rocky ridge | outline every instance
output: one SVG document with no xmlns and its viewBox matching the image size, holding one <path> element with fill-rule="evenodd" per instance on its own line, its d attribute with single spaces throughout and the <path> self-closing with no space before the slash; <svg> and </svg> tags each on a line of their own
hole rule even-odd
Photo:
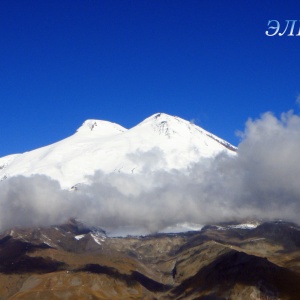
<svg viewBox="0 0 300 300">
<path fill-rule="evenodd" d="M 219 224 L 207 226 L 198 231 L 175 234 L 158 234 L 138 237 L 110 238 L 99 228 L 89 228 L 74 219 L 65 224 L 46 228 L 11 229 L 2 233 L 0 237 L 0 299 L 165 299 L 297 299 L 300 294 L 300 228 L 294 224 L 283 222 L 273 222 L 258 224 L 254 226 L 237 226 L 237 224 Z"/>
</svg>

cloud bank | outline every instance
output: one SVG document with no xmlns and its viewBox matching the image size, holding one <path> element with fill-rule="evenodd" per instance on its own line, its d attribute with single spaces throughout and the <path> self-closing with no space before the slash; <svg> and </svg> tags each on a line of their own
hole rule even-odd
<svg viewBox="0 0 300 300">
<path fill-rule="evenodd" d="M 279 119 L 270 113 L 266 113 L 256 120 L 248 120 L 236 156 L 221 154 L 212 159 L 203 159 L 184 172 L 176 171 L 166 172 L 162 171 L 152 172 L 151 165 L 164 160 L 156 149 L 152 152 L 131 154 L 132 159 L 143 161 L 145 173 L 141 174 L 124 174 L 120 173 L 104 174 L 99 171 L 89 178 L 91 185 L 82 185 L 77 192 L 61 190 L 58 182 L 44 176 L 37 175 L 28 178 L 19 176 L 0 182 L 0 230 L 15 226 L 49 225 L 61 223 L 74 216 L 88 224 L 101 227 L 109 231 L 150 233 L 183 222 L 206 224 L 224 221 L 232 221 L 252 218 L 265 220 L 282 219 L 299 223 L 300 199 L 300 117 L 292 112 L 283 113 Z"/>
</svg>

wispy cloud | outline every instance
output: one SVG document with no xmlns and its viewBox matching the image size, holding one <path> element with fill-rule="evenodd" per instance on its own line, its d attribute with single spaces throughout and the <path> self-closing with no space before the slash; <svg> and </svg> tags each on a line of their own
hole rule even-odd
<svg viewBox="0 0 300 300">
<path fill-rule="evenodd" d="M 298 94 L 296 98 L 296 104 L 300 106 L 300 94 Z"/>
</svg>

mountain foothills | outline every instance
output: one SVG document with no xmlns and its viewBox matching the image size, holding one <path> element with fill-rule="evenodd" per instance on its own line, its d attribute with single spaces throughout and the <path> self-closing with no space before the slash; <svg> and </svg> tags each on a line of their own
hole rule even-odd
<svg viewBox="0 0 300 300">
<path fill-rule="evenodd" d="M 99 170 L 105 173 L 121 172 L 126 173 L 142 173 L 159 170 L 186 169 L 193 163 L 205 158 L 214 156 L 220 152 L 235 153 L 236 147 L 188 121 L 162 113 L 158 113 L 146 119 L 139 124 L 128 130 L 119 125 L 107 121 L 95 120 L 86 120 L 75 134 L 54 144 L 21 154 L 15 154 L 0 158 L 0 180 L 19 175 L 29 176 L 35 174 L 43 174 L 59 181 L 63 188 L 70 188 L 77 184 L 89 182 L 88 176 L 92 175 Z"/>
<path fill-rule="evenodd" d="M 292 223 L 279 222 L 236 224 L 221 224 L 206 226 L 200 231 L 175 234 L 158 234 L 141 237 L 109 238 L 100 228 L 89 228 L 75 220 L 70 220 L 65 224 L 43 228 L 13 228 L 0 234 L 0 300 L 10 300 L 95 299 L 158 299 L 162 300 L 175 299 L 214 299 L 218 300 L 233 299 L 299 299 L 300 291 L 300 228 Z"/>
</svg>

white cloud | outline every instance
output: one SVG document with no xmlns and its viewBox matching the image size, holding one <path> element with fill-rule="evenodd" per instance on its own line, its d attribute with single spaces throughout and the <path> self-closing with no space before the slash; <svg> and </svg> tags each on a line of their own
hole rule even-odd
<svg viewBox="0 0 300 300">
<path fill-rule="evenodd" d="M 296 105 L 297 103 L 300 107 L 300 94 L 298 94 L 296 98 Z"/>
</svg>

